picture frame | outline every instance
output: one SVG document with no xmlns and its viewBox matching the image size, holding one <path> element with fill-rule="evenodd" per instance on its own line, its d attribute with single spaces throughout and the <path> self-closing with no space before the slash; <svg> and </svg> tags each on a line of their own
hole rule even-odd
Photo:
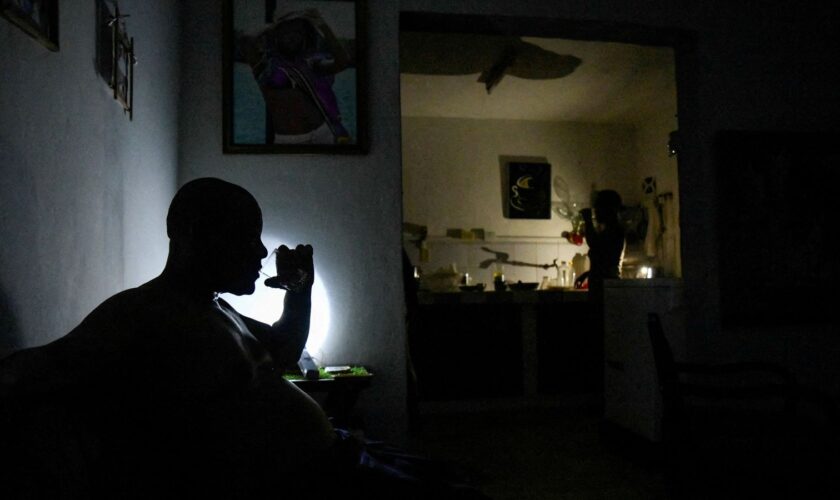
<svg viewBox="0 0 840 500">
<path fill-rule="evenodd" d="M 505 217 L 512 219 L 551 219 L 551 164 L 542 162 L 538 163 L 526 162 L 509 162 L 507 166 L 505 199 Z"/>
<path fill-rule="evenodd" d="M 129 120 L 133 120 L 134 68 L 136 61 L 134 39 L 127 34 L 125 19 L 131 16 L 121 13 L 118 5 L 113 3 L 113 13 L 106 0 L 97 0 L 96 23 L 97 28 L 96 39 L 96 64 L 98 73 L 112 91 L 112 96 L 122 107 L 125 113 L 129 115 Z"/>
<path fill-rule="evenodd" d="M 289 153 L 362 154 L 367 152 L 367 129 L 365 29 L 366 5 L 365 0 L 327 0 L 305 1 L 265 0 L 223 0 L 223 152 L 227 154 L 268 154 Z"/>
<path fill-rule="evenodd" d="M 50 50 L 55 52 L 59 51 L 59 11 L 58 0 L 0 0 L 0 15 L 16 25 L 28 35 Z"/>
<path fill-rule="evenodd" d="M 113 96 L 122 106 L 129 117 L 129 121 L 133 119 L 134 69 L 135 58 L 134 45 L 134 39 L 127 34 L 124 22 L 117 7 L 115 20 L 112 24 L 112 47 L 111 56 L 112 60 L 111 71 L 112 71 L 109 85 L 113 90 Z"/>
</svg>

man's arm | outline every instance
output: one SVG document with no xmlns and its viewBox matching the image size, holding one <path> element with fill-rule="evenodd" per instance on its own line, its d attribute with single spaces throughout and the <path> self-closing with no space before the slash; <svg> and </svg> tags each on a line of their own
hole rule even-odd
<svg viewBox="0 0 840 500">
<path fill-rule="evenodd" d="M 278 368 L 286 368 L 299 360 L 308 338 L 310 322 L 311 300 L 311 288 L 305 291 L 295 292 L 287 291 L 284 301 L 284 307 L 282 316 L 275 324 L 269 325 L 245 316 L 240 316 L 250 331 L 268 350 Z"/>
<path fill-rule="evenodd" d="M 311 289 L 314 279 L 313 251 L 311 245 L 298 245 L 293 251 L 284 245 L 277 249 L 277 276 L 275 283 L 268 282 L 270 286 L 275 286 L 286 289 L 283 313 L 280 319 L 271 326 L 253 319 L 241 316 L 246 325 L 254 336 L 265 346 L 272 356 L 276 365 L 282 369 L 298 361 L 305 346 L 309 334 L 311 310 Z"/>
</svg>

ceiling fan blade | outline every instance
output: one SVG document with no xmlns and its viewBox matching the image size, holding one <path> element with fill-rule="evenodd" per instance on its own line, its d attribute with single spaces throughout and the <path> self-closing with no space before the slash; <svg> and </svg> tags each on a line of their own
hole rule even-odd
<svg viewBox="0 0 840 500">
<path fill-rule="evenodd" d="M 508 46 L 499 60 L 491 67 L 482 73 L 478 78 L 478 82 L 484 83 L 487 93 L 490 94 L 495 86 L 499 83 L 508 69 L 515 64 L 517 56 L 516 50 L 512 46 Z"/>
<path fill-rule="evenodd" d="M 432 75 L 465 75 L 482 73 L 498 62 L 511 44 L 519 42 L 516 37 L 449 33 L 436 33 L 402 32 L 400 36 L 400 69 L 401 73 Z"/>
<path fill-rule="evenodd" d="M 542 48 L 531 43 L 520 41 L 516 48 L 517 56 L 513 65 L 508 69 L 507 73 L 513 76 L 526 79 L 553 79 L 565 77 L 574 72 L 583 60 L 571 55 L 559 54 Z"/>
</svg>

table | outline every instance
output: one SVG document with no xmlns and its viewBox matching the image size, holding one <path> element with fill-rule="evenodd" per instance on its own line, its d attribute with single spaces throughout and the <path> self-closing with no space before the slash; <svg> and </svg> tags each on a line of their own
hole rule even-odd
<svg viewBox="0 0 840 500">
<path fill-rule="evenodd" d="M 322 378 L 315 380 L 288 378 L 288 374 L 294 376 L 295 372 L 290 370 L 286 374 L 289 381 L 315 399 L 321 406 L 324 411 L 331 420 L 334 426 L 340 428 L 349 428 L 353 426 L 352 417 L 353 409 L 358 398 L 359 393 L 371 385 L 374 375 L 368 370 L 368 375 L 337 375 L 332 378 Z"/>
</svg>

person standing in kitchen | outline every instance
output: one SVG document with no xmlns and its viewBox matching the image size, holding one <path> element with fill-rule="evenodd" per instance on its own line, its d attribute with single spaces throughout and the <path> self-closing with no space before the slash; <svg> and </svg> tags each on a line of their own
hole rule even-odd
<svg viewBox="0 0 840 500">
<path fill-rule="evenodd" d="M 619 218 L 622 202 L 620 195 L 614 190 L 602 190 L 595 193 L 592 210 L 588 208 L 580 211 L 585 227 L 585 237 L 589 250 L 590 270 L 578 278 L 578 282 L 588 278 L 589 315 L 591 314 L 589 322 L 592 335 L 589 336 L 590 345 L 585 350 L 593 362 L 588 364 L 591 368 L 588 378 L 591 390 L 603 390 L 604 328 L 603 285 L 605 279 L 619 279 L 625 247 L 625 233 Z"/>
<path fill-rule="evenodd" d="M 588 277 L 590 291 L 594 288 L 599 291 L 605 279 L 620 279 L 621 266 L 625 249 L 625 234 L 619 218 L 622 205 L 621 197 L 616 191 L 610 190 L 597 191 L 593 204 L 593 209 L 586 208 L 580 211 L 585 225 L 585 237 L 589 250 L 590 269 L 587 275 L 578 278 L 579 282 Z"/>
</svg>

